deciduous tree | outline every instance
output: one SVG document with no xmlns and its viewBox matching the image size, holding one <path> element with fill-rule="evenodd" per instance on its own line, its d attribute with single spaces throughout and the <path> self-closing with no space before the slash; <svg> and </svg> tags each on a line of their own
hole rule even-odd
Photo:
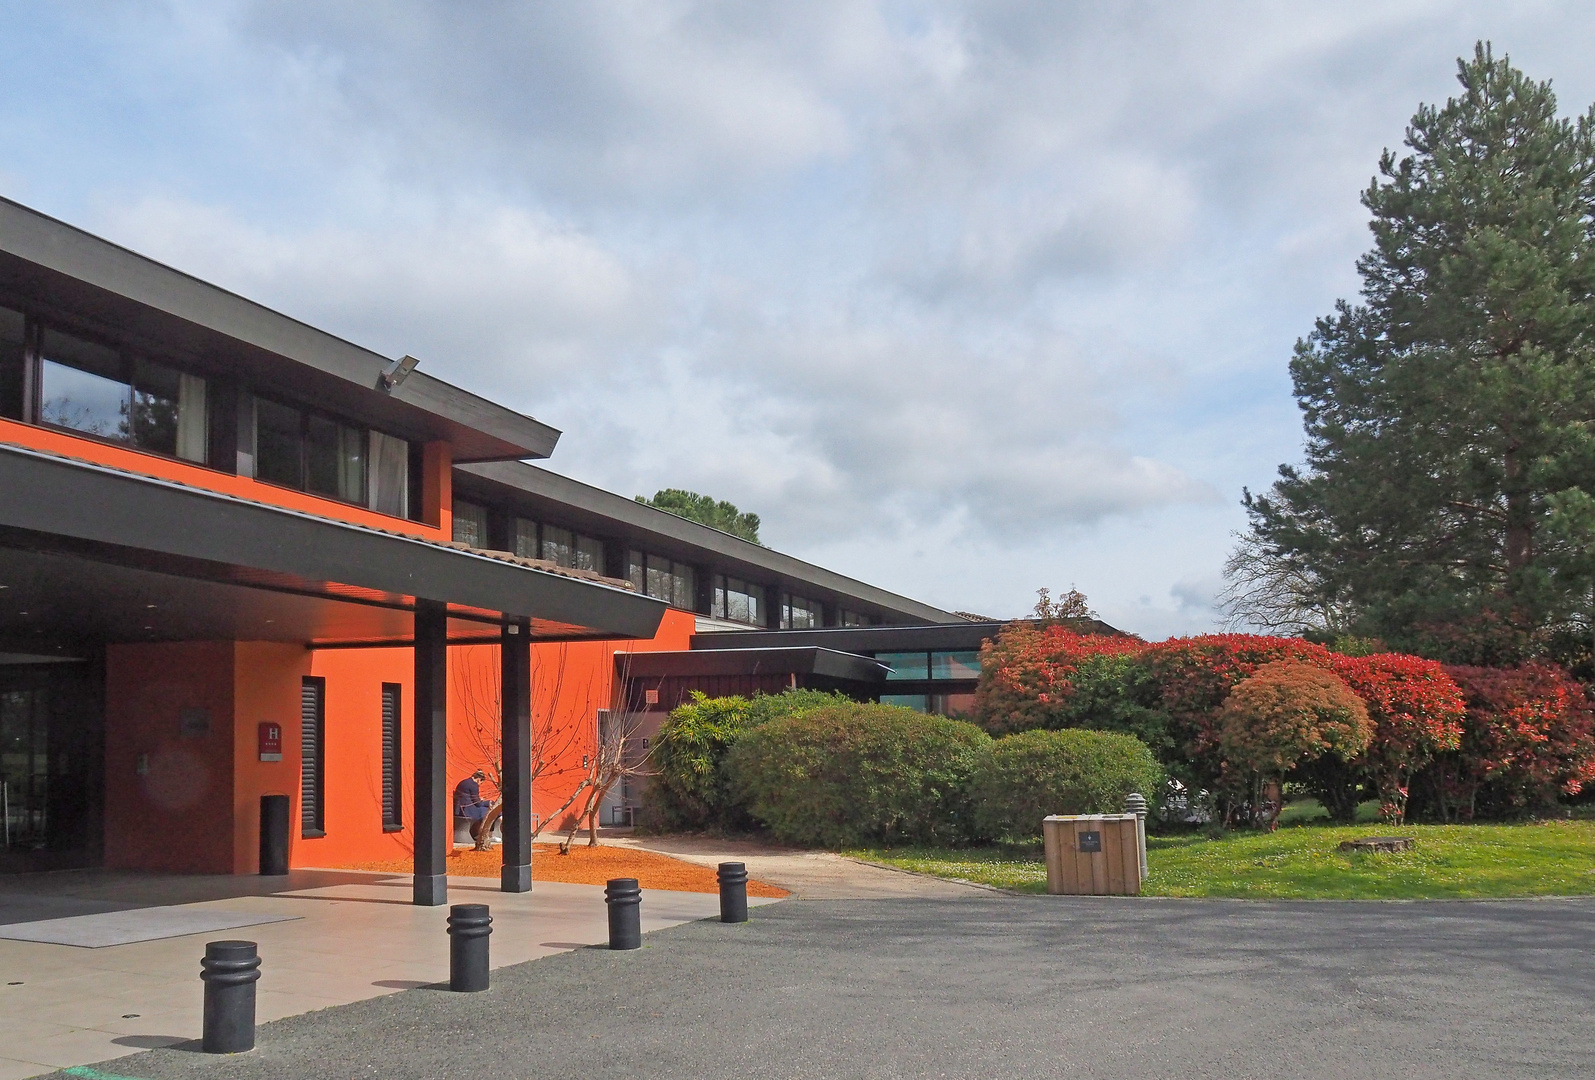
<svg viewBox="0 0 1595 1080">
<path fill-rule="evenodd" d="M 1266 665 L 1234 687 L 1218 714 L 1219 740 L 1229 767 L 1229 783 L 1244 786 L 1255 823 L 1271 825 L 1279 807 L 1260 819 L 1262 787 L 1270 781 L 1282 782 L 1287 772 L 1329 756 L 1347 764 L 1367 750 L 1374 731 L 1365 705 L 1339 675 L 1309 664 L 1283 662 Z"/>
</svg>

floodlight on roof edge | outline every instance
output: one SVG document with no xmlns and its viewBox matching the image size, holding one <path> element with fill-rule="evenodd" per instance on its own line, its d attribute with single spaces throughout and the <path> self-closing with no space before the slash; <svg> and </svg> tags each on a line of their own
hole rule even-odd
<svg viewBox="0 0 1595 1080">
<path fill-rule="evenodd" d="M 415 357 L 407 354 L 401 358 L 392 362 L 379 376 L 379 388 L 390 393 L 405 380 L 408 376 L 418 365 L 420 361 Z"/>
</svg>

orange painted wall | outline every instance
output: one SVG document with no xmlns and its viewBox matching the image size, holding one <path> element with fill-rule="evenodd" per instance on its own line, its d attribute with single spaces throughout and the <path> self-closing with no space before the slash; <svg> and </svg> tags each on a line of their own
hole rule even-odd
<svg viewBox="0 0 1595 1080">
<path fill-rule="evenodd" d="M 373 861 L 404 858 L 412 851 L 413 799 L 413 651 L 407 647 L 348 650 L 322 650 L 309 654 L 310 673 L 326 680 L 326 740 L 324 748 L 324 837 L 299 838 L 297 786 L 295 791 L 290 864 L 296 866 L 334 867 L 354 861 Z M 384 682 L 401 684 L 401 759 L 403 832 L 384 833 L 381 814 L 381 689 Z"/>
<path fill-rule="evenodd" d="M 290 795 L 290 865 L 301 868 L 409 858 L 413 848 L 413 660 L 410 648 L 308 650 L 298 645 L 256 642 L 203 642 L 111 646 L 107 655 L 106 862 L 114 868 L 211 873 L 258 873 L 259 799 L 264 793 Z M 552 733 L 544 750 L 548 761 L 534 786 L 534 812 L 546 818 L 560 808 L 583 774 L 582 756 L 593 752 L 597 710 L 611 706 L 616 652 L 687 649 L 695 620 L 688 612 L 668 611 L 656 637 L 648 641 L 547 644 L 533 646 L 534 716 L 539 727 Z M 489 764 L 498 727 L 499 652 L 495 645 L 451 647 L 449 661 L 448 784 Z M 300 836 L 300 686 L 305 674 L 326 679 L 325 837 Z M 381 689 L 384 682 L 402 686 L 401 755 L 403 830 L 385 833 L 381 817 Z M 283 760 L 258 761 L 257 726 L 264 720 L 282 725 Z M 198 738 L 181 732 L 184 712 L 198 709 L 209 715 L 209 733 Z M 139 757 L 147 756 L 148 770 L 140 776 Z"/>
<path fill-rule="evenodd" d="M 299 646 L 256 642 L 193 642 L 110 646 L 107 660 L 106 861 L 110 867 L 212 873 L 257 873 L 260 795 L 285 792 L 291 798 L 290 861 L 292 866 L 324 866 L 407 857 L 413 849 L 413 662 L 409 648 L 308 651 Z M 108 442 L 0 418 L 0 441 L 338 520 L 436 540 L 452 540 L 452 457 L 447 443 L 427 443 L 422 456 L 423 521 L 411 521 Z M 558 810 L 583 775 L 583 757 L 594 749 L 596 711 L 610 706 L 616 652 L 687 649 L 695 622 L 691 613 L 668 611 L 657 635 L 649 641 L 548 644 L 533 647 L 533 709 L 540 728 L 551 733 L 544 748 L 548 761 L 534 786 L 534 813 L 546 817 Z M 498 722 L 499 655 L 496 646 L 451 647 L 448 764 L 449 786 L 491 759 Z M 300 680 L 308 673 L 326 678 L 325 837 L 300 837 Z M 402 730 L 403 830 L 385 833 L 381 820 L 381 686 L 386 681 L 403 686 Z M 266 720 L 283 728 L 283 760 L 258 761 L 257 725 Z M 197 708 L 209 714 L 209 735 L 184 737 L 181 716 Z"/>
<path fill-rule="evenodd" d="M 286 794 L 290 796 L 290 856 L 301 841 L 297 826 L 300 813 L 300 695 L 303 676 L 311 674 L 311 653 L 300 645 L 265 642 L 237 642 L 234 647 L 233 681 L 234 701 L 233 755 L 234 767 L 233 800 L 232 873 L 259 873 L 260 797 L 265 794 Z M 275 762 L 259 761 L 258 725 L 263 721 L 280 724 L 283 734 L 283 760 Z"/>
<path fill-rule="evenodd" d="M 234 840 L 233 696 L 234 644 L 226 642 L 114 645 L 107 651 L 105 848 L 108 867 L 187 872 L 229 873 L 235 869 Z M 202 736 L 182 734 L 182 717 L 187 710 L 205 710 L 210 732 Z"/>
<path fill-rule="evenodd" d="M 326 679 L 327 739 L 325 750 L 326 836 L 299 840 L 296 788 L 291 866 L 327 866 L 408 858 L 413 851 L 413 659 L 409 648 L 321 649 L 312 654 L 309 673 Z M 695 618 L 689 613 L 669 610 L 655 638 L 637 642 L 597 642 L 535 645 L 532 650 L 534 713 L 541 728 L 554 732 L 547 748 L 550 760 L 533 787 L 534 813 L 547 817 L 564 802 L 582 776 L 582 756 L 593 752 L 597 710 L 610 707 L 615 653 L 623 651 L 680 650 L 689 646 Z M 495 645 L 450 647 L 449 654 L 449 731 L 447 776 L 449 787 L 488 762 L 498 727 L 499 652 Z M 381 826 L 381 683 L 400 683 L 403 693 L 401 778 L 404 829 L 386 834 Z M 286 730 L 297 753 L 298 724 Z"/>
</svg>

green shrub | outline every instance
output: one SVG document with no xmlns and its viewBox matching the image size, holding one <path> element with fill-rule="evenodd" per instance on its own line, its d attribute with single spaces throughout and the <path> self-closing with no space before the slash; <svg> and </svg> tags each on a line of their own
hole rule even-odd
<svg viewBox="0 0 1595 1080">
<path fill-rule="evenodd" d="M 781 841 L 829 848 L 891 843 L 957 843 L 970 838 L 971 827 L 966 789 L 970 776 L 990 746 L 990 737 L 972 724 L 894 706 L 848 702 L 774 719 L 747 730 L 726 758 L 725 768 L 734 796 Z"/>
<path fill-rule="evenodd" d="M 1148 747 L 1133 736 L 1079 729 L 1027 731 L 998 739 L 976 769 L 969 785 L 975 827 L 981 838 L 1020 842 L 1040 839 L 1042 818 L 1052 814 L 1122 813 L 1126 795 L 1138 791 L 1155 807 L 1164 782 L 1164 771 Z"/>
<path fill-rule="evenodd" d="M 852 703 L 851 699 L 838 692 L 826 692 L 812 689 L 794 688 L 773 695 L 757 694 L 747 703 L 746 724 L 751 727 L 779 718 L 805 713 L 819 708 L 831 706 L 846 706 Z"/>
<path fill-rule="evenodd" d="M 697 829 L 732 826 L 735 815 L 720 766 L 727 751 L 745 729 L 749 700 L 738 696 L 712 698 L 695 691 L 691 702 L 677 707 L 669 715 L 652 742 L 651 764 L 653 771 L 645 801 L 647 825 L 657 829 Z"/>
<path fill-rule="evenodd" d="M 747 729 L 775 719 L 848 702 L 842 695 L 798 688 L 780 694 L 710 698 L 695 691 L 690 702 L 672 710 L 653 741 L 651 764 L 653 771 L 645 804 L 645 822 L 652 829 L 744 829 L 753 824 L 728 791 L 722 766 L 728 750 Z"/>
</svg>

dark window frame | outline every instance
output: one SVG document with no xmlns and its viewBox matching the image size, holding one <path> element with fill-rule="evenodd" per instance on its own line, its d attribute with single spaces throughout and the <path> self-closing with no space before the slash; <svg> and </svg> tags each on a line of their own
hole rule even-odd
<svg viewBox="0 0 1595 1080">
<path fill-rule="evenodd" d="M 801 610 L 812 615 L 814 621 L 801 629 L 817 629 L 826 627 L 824 601 L 783 590 L 781 595 L 780 628 L 784 630 L 794 629 L 792 617 L 792 612 L 795 606 L 794 601 L 801 602 Z"/>
<path fill-rule="evenodd" d="M 469 546 L 484 550 L 490 549 L 493 512 L 491 506 L 468 499 L 454 498 L 450 505 L 451 519 L 450 539 L 456 543 L 470 543 L 459 538 L 459 527 L 462 516 L 459 509 L 462 505 L 481 512 L 480 523 L 481 527 L 478 542 Z"/>
<path fill-rule="evenodd" d="M 704 571 L 700 566 L 653 551 L 628 546 L 626 554 L 626 579 L 630 580 L 638 593 L 664 601 L 673 608 L 695 614 L 708 614 L 698 610 Z M 669 582 L 669 596 L 659 596 L 648 590 L 649 559 L 658 560 L 666 565 L 664 575 Z M 685 605 L 676 603 L 678 588 L 687 593 Z"/>
<path fill-rule="evenodd" d="M 215 471 L 227 471 L 214 460 L 213 446 L 218 421 L 211 398 L 217 382 L 216 378 L 162 353 L 121 344 L 109 337 L 54 320 L 45 320 L 14 307 L 7 307 L 24 317 L 24 339 L 21 363 L 21 416 L 12 418 L 29 425 L 118 448 Z M 137 392 L 136 372 L 140 362 L 163 368 L 180 376 L 189 375 L 204 381 L 206 391 L 205 460 L 194 460 L 160 448 L 48 421 L 43 418 L 43 363 L 50 358 L 44 355 L 43 341 L 46 330 L 116 353 L 118 370 L 113 381 L 127 386 L 130 406 L 133 393 Z M 65 368 L 73 366 L 52 360 Z"/>
<path fill-rule="evenodd" d="M 717 572 L 712 575 L 711 616 L 751 627 L 765 627 L 768 616 L 768 587 L 748 579 Z M 753 610 L 748 619 L 740 619 L 731 615 L 729 597 L 733 592 L 751 601 Z M 732 590 L 732 582 L 741 587 Z"/>
<path fill-rule="evenodd" d="M 552 562 L 565 568 L 589 570 L 603 575 L 607 569 L 605 554 L 607 545 L 604 539 L 572 527 L 524 515 L 511 510 L 509 514 L 508 549 L 520 557 Z M 563 562 L 549 557 L 544 551 L 550 540 L 548 530 L 557 530 L 569 536 L 569 562 Z M 591 567 L 580 565 L 584 554 L 595 556 Z M 529 541 L 531 553 L 521 551 L 521 542 L 523 538 Z M 583 552 L 584 543 L 589 548 Z"/>
<path fill-rule="evenodd" d="M 402 753 L 403 733 L 402 684 L 384 682 L 381 686 L 382 712 L 382 828 L 384 832 L 394 832 L 403 830 L 402 795 Z"/>
<path fill-rule="evenodd" d="M 325 778 L 326 718 L 326 681 L 325 677 L 303 676 L 301 682 L 301 707 L 300 730 L 301 766 L 300 788 L 301 800 L 301 838 L 308 839 L 325 837 Z M 306 708 L 308 693 L 314 691 L 314 728 L 312 754 L 306 755 L 307 743 Z M 313 801 L 305 796 L 313 793 Z M 313 765 L 307 772 L 307 764 Z"/>
<path fill-rule="evenodd" d="M 371 467 L 370 434 L 373 429 L 344 417 L 290 401 L 269 393 L 263 394 L 252 389 L 248 392 L 255 401 L 251 438 L 254 466 L 252 479 L 282 489 L 365 509 L 370 509 Z M 313 418 L 357 431 L 360 435 L 362 467 L 361 495 L 359 499 L 350 499 L 310 488 L 310 425 Z M 299 486 L 261 476 L 259 404 L 263 401 L 299 414 L 298 450 Z M 392 438 L 402 438 L 383 431 Z"/>
</svg>

